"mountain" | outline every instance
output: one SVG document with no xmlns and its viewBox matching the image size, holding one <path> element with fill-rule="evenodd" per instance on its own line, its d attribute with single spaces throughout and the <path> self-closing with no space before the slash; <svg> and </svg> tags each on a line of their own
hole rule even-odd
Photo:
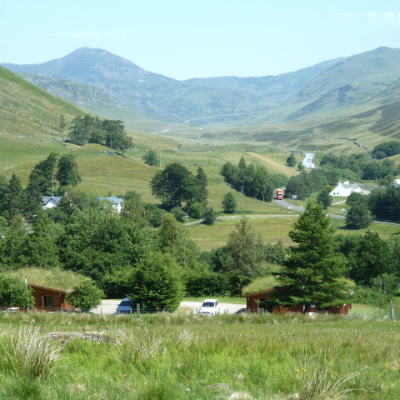
<svg viewBox="0 0 400 400">
<path fill-rule="evenodd" d="M 82 115 L 84 111 L 62 99 L 28 82 L 19 76 L 0 66 L 0 134 L 11 136 L 31 136 L 45 138 L 49 139 L 54 137 L 60 139 L 61 133 L 59 126 L 60 115 L 63 114 L 66 120 L 67 124 L 78 115 Z"/>
<path fill-rule="evenodd" d="M 309 68 L 286 74 L 256 78 L 238 78 L 234 77 L 197 79 L 179 81 L 147 71 L 127 60 L 101 49 L 81 48 L 62 58 L 39 64 L 25 65 L 1 64 L 5 67 L 17 73 L 29 73 L 46 77 L 93 85 L 103 88 L 112 99 L 122 106 L 163 121 L 208 124 L 220 123 L 229 124 L 238 124 L 242 121 L 263 113 L 275 107 L 292 96 L 300 89 L 319 74 L 342 60 L 340 59 L 321 63 Z M 45 83 L 37 77 L 36 84 L 42 84 L 49 90 L 64 95 L 59 88 L 50 89 L 50 83 Z"/>
<path fill-rule="evenodd" d="M 329 113 L 333 114 L 333 119 L 337 119 L 337 109 L 347 109 L 353 105 L 361 103 L 383 92 L 392 84 L 400 78 L 400 49 L 382 47 L 374 50 L 349 57 L 343 60 L 326 70 L 306 84 L 299 92 L 279 107 L 247 122 L 252 123 L 278 123 L 310 118 L 317 114 L 324 114 L 325 118 L 329 118 Z"/>
</svg>

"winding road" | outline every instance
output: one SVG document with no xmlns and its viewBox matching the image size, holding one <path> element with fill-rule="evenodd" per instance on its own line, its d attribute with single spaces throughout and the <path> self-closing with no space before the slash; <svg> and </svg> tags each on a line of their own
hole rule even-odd
<svg viewBox="0 0 400 400">
<path fill-rule="evenodd" d="M 313 162 L 313 159 L 315 155 L 314 153 L 306 153 L 306 155 L 304 159 L 303 160 L 303 164 L 306 168 L 313 169 L 315 168 L 315 166 Z"/>
</svg>

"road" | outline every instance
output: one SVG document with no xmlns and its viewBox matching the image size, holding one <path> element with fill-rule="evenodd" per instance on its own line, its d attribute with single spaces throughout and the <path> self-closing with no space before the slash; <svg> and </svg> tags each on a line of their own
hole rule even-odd
<svg viewBox="0 0 400 400">
<path fill-rule="evenodd" d="M 116 309 L 121 300 L 103 300 L 101 305 L 95 309 L 92 310 L 93 313 L 98 314 L 116 314 Z M 221 313 L 237 314 L 245 311 L 246 309 L 245 305 L 225 303 L 220 303 L 220 307 Z M 181 302 L 180 307 L 186 309 L 186 313 L 197 313 L 198 308 L 201 306 L 202 302 Z"/>
<path fill-rule="evenodd" d="M 300 206 L 297 206 L 285 200 L 278 200 L 274 199 L 273 202 L 275 204 L 282 207 L 292 210 L 294 210 L 302 212 L 304 211 L 304 208 Z"/>
<path fill-rule="evenodd" d="M 307 168 L 311 169 L 315 168 L 315 165 L 313 163 L 313 159 L 315 155 L 314 153 L 306 153 L 306 157 L 303 160 L 303 165 Z"/>
</svg>

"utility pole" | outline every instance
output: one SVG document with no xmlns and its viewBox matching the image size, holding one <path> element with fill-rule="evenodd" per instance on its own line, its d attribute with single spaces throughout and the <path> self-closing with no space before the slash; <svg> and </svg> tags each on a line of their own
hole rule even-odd
<svg viewBox="0 0 400 400">
<path fill-rule="evenodd" d="M 242 184 L 241 190 L 242 204 L 242 210 L 243 208 L 243 188 L 244 188 Z"/>
<path fill-rule="evenodd" d="M 263 197 L 263 212 L 265 212 L 264 201 L 264 194 L 262 195 Z"/>
</svg>

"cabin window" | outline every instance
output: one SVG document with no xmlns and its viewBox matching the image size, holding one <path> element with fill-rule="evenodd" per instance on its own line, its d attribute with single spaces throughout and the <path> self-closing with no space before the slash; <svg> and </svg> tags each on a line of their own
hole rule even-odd
<svg viewBox="0 0 400 400">
<path fill-rule="evenodd" d="M 52 307 L 52 296 L 44 295 L 46 296 L 41 296 L 41 303 L 43 307 Z"/>
</svg>

